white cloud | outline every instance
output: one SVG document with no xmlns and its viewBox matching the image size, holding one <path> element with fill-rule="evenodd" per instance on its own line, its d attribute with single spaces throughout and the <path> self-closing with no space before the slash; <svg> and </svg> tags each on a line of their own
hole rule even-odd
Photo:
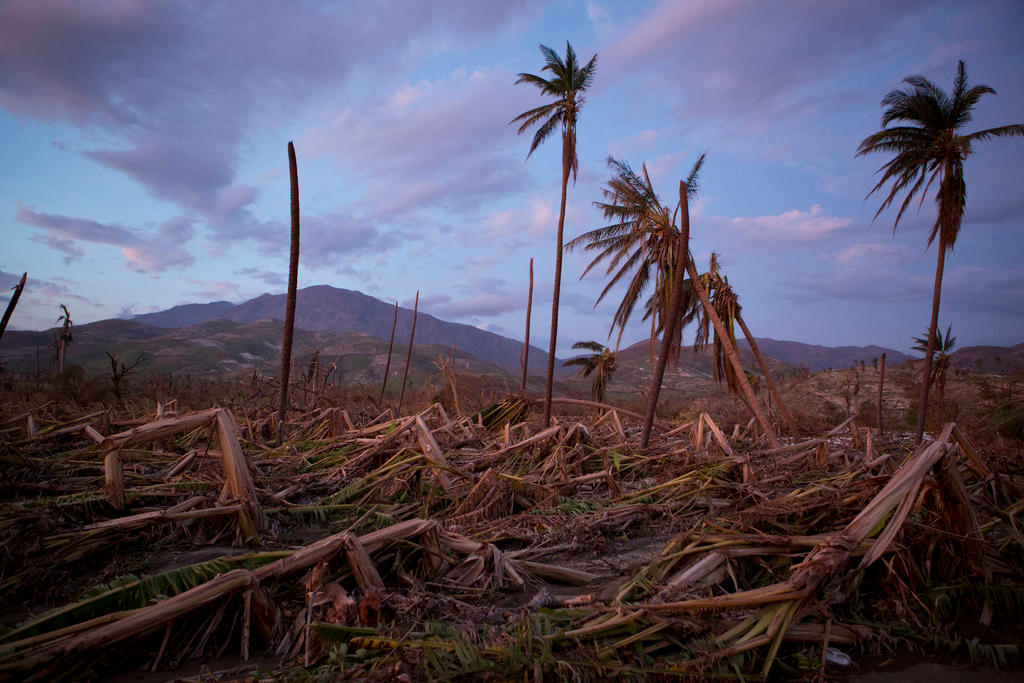
<svg viewBox="0 0 1024 683">
<path fill-rule="evenodd" d="M 526 309 L 526 298 L 525 294 L 508 295 L 489 292 L 483 292 L 462 300 L 454 300 L 448 295 L 435 295 L 427 297 L 421 297 L 420 302 L 421 310 L 428 310 L 431 314 L 443 319 L 459 319 L 494 316 Z"/>
<path fill-rule="evenodd" d="M 523 209 L 512 208 L 490 214 L 484 221 L 488 228 L 486 235 L 490 238 L 527 235 L 532 238 L 539 238 L 554 234 L 557 223 L 558 215 L 551 200 L 534 196 L 529 201 L 529 208 Z"/>
<path fill-rule="evenodd" d="M 744 246 L 755 246 L 771 248 L 786 248 L 804 246 L 820 242 L 833 236 L 851 224 L 851 219 L 835 217 L 824 215 L 820 204 L 814 204 L 808 212 L 797 209 L 777 215 L 729 218 L 718 216 L 709 218 L 707 222 L 721 234 L 732 238 Z"/>
<path fill-rule="evenodd" d="M 65 264 L 83 257 L 84 253 L 78 242 L 119 246 L 128 268 L 143 273 L 159 273 L 171 268 L 189 266 L 195 261 L 193 255 L 183 247 L 190 241 L 195 231 L 191 220 L 179 217 L 164 222 L 159 226 L 155 235 L 119 224 L 106 224 L 88 219 L 36 212 L 33 208 L 19 203 L 15 221 L 44 231 L 33 239 L 65 254 Z"/>
<path fill-rule="evenodd" d="M 834 256 L 834 261 L 838 264 L 848 264 L 854 267 L 880 262 L 898 266 L 904 265 L 920 259 L 920 255 L 901 245 L 876 243 L 859 243 L 843 249 Z"/>
<path fill-rule="evenodd" d="M 512 194 L 524 186 L 529 176 L 523 173 L 521 155 L 511 153 L 517 140 L 508 120 L 536 102 L 525 89 L 512 87 L 516 75 L 507 69 L 480 69 L 469 71 L 458 67 L 443 78 L 402 85 L 379 102 L 350 107 L 338 112 L 330 123 L 314 129 L 306 135 L 302 146 L 331 155 L 343 170 L 363 180 L 368 186 L 360 200 L 367 214 L 386 219 L 425 207 L 473 210 L 482 204 L 484 198 Z"/>
</svg>

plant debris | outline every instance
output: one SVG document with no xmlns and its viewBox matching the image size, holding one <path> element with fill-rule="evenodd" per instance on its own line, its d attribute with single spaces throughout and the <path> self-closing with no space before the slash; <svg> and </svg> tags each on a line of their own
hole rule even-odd
<svg viewBox="0 0 1024 683">
<path fill-rule="evenodd" d="M 274 410 L 256 403 L 176 414 L 174 405 L 160 404 L 156 417 L 123 421 L 112 410 L 59 420 L 53 404 L 5 406 L 0 433 L 5 486 L 0 507 L 0 601 L 8 618 L 0 628 L 0 678 L 68 680 L 142 670 L 183 672 L 197 660 L 215 680 L 282 675 L 296 668 L 331 678 L 420 680 L 446 677 L 607 679 L 813 677 L 848 667 L 859 655 L 911 647 L 1003 666 L 1020 658 L 1024 591 L 1023 481 L 1018 469 L 978 448 L 954 422 L 914 451 L 899 432 L 883 436 L 850 418 L 832 430 L 771 447 L 754 422 L 725 429 L 705 412 L 690 422 L 660 421 L 650 448 L 640 451 L 638 415 L 581 400 L 545 430 L 530 421 L 530 401 L 513 397 L 466 417 L 449 416 L 439 403 L 409 415 L 311 408 L 289 422 L 286 440 L 278 445 Z"/>
</svg>

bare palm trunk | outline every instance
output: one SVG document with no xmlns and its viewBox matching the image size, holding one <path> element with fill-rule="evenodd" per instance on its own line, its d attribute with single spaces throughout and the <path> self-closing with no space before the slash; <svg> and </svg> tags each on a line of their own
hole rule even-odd
<svg viewBox="0 0 1024 683">
<path fill-rule="evenodd" d="M 557 332 L 563 248 L 563 235 L 565 216 L 567 188 L 571 165 L 571 158 L 565 147 L 566 143 L 563 139 L 563 165 L 560 210 L 556 241 L 556 255 L 552 305 L 552 317 L 546 377 L 545 398 L 543 421 L 544 428 L 550 427 L 554 368 L 555 364 L 555 353 L 557 341 Z"/>
<path fill-rule="evenodd" d="M 886 354 L 883 352 L 880 359 L 880 373 L 878 395 L 877 415 L 878 431 L 880 436 L 883 432 L 883 394 L 885 371 Z"/>
<path fill-rule="evenodd" d="M 732 344 L 724 343 L 721 348 L 734 369 L 737 381 L 752 413 L 765 433 L 773 449 L 781 446 L 772 428 L 761 410 L 751 387 L 744 372 L 738 356 Z M 724 324 L 715 311 L 692 263 L 687 260 L 687 269 L 695 292 L 703 305 L 706 314 L 713 324 L 716 334 L 722 339 L 727 339 L 727 333 Z"/>
<path fill-rule="evenodd" d="M 414 305 L 414 311 L 412 327 L 410 337 L 409 345 L 403 378 L 397 410 L 400 416 L 402 406 L 411 359 L 412 352 L 418 314 L 418 300 L 419 292 L 417 289 Z"/>
<path fill-rule="evenodd" d="M 677 255 L 667 318 L 664 323 L 660 350 L 652 378 L 652 385 L 648 400 L 641 440 L 641 450 L 645 450 L 648 445 L 661 387 L 674 338 L 681 314 L 682 302 L 682 292 L 688 260 L 688 250 L 690 226 L 688 208 L 687 187 L 682 180 L 679 187 L 680 203 L 680 231 Z"/>
<path fill-rule="evenodd" d="M 278 420 L 278 441 L 283 441 L 288 400 L 288 391 L 293 340 L 297 290 L 297 273 L 299 257 L 300 232 L 299 209 L 299 194 L 296 157 L 293 144 L 290 140 L 288 145 L 291 203 L 291 239 L 288 287 L 282 347 Z"/>
<path fill-rule="evenodd" d="M 533 266 L 533 258 L 531 258 L 529 265 L 529 282 L 528 297 L 526 313 L 525 336 L 524 346 L 522 354 L 522 377 L 520 391 L 520 397 L 525 398 L 527 376 L 530 339 L 530 330 L 532 307 L 532 300 L 534 279 Z"/>
<path fill-rule="evenodd" d="M 0 337 L 1 339 L 15 308 L 26 283 L 27 276 L 27 272 L 25 272 L 17 285 L 15 286 L 14 291 L 0 323 Z"/>
<path fill-rule="evenodd" d="M 918 420 L 916 438 L 916 443 L 920 444 L 923 438 L 927 418 L 929 391 L 931 380 L 932 358 L 935 351 L 935 341 L 940 303 L 946 244 L 944 230 L 940 228 L 939 233 L 939 248 L 933 292 L 933 297 L 931 318 L 929 326 L 924 366 L 918 404 Z"/>
<path fill-rule="evenodd" d="M 797 436 L 798 429 L 779 392 L 763 356 L 753 336 L 741 315 L 737 315 L 736 318 L 764 375 L 770 394 L 774 399 L 786 423 L 787 429 L 791 436 Z"/>
<path fill-rule="evenodd" d="M 396 301 L 395 305 L 393 322 L 386 364 L 379 402 L 383 401 L 385 391 L 389 373 L 392 355 L 395 330 L 397 325 L 398 309 L 398 302 Z"/>
</svg>

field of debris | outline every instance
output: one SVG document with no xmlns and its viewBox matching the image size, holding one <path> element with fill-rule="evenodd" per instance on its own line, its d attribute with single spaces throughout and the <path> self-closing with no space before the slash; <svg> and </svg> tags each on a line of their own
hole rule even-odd
<svg viewBox="0 0 1024 683">
<path fill-rule="evenodd" d="M 239 381 L 206 398 L 126 398 L 116 409 L 8 384 L 0 409 L 0 452 L 4 484 L 0 498 L 0 678 L 18 680 L 427 680 L 468 677 L 484 680 L 818 679 L 844 676 L 906 652 L 956 663 L 1018 668 L 1024 636 L 1024 476 L 1019 439 L 983 428 L 983 419 L 971 411 L 936 411 L 942 419 L 918 449 L 901 418 L 882 432 L 843 374 L 821 372 L 821 378 L 785 388 L 803 430 L 770 449 L 753 421 L 734 420 L 727 396 L 659 420 L 650 447 L 640 452 L 636 413 L 577 400 L 558 404 L 553 427 L 540 429 L 538 404 L 513 397 L 460 411 L 420 396 L 399 414 L 367 397 L 315 395 L 291 414 L 281 442 L 269 383 Z"/>
</svg>

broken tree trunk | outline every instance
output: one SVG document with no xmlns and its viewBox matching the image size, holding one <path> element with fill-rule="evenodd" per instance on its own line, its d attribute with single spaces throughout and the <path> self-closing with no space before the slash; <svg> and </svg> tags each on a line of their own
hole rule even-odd
<svg viewBox="0 0 1024 683">
<path fill-rule="evenodd" d="M 27 277 L 27 272 L 24 272 L 19 282 L 14 288 L 14 292 L 6 308 L 0 324 L 0 339 L 1 339 L 20 297 L 25 285 Z M 531 287 L 532 285 L 532 258 L 531 260 Z"/>
<path fill-rule="evenodd" d="M 525 398 L 530 338 L 530 329 L 532 306 L 532 299 L 534 279 L 533 268 L 533 258 L 531 258 L 529 265 L 529 284 L 525 328 L 525 337 L 524 346 L 522 354 L 522 375 L 520 391 L 520 398 Z"/>
<path fill-rule="evenodd" d="M 761 369 L 766 381 L 770 394 L 774 399 L 783 417 L 790 435 L 794 437 L 798 436 L 798 429 L 794 420 L 789 412 L 773 379 L 769 369 L 751 332 L 747 326 L 742 316 L 737 315 L 736 319 L 742 330 Z"/>
<path fill-rule="evenodd" d="M 381 389 L 379 403 L 383 401 L 385 391 L 389 373 L 392 355 L 395 332 L 397 324 L 398 310 L 398 303 L 396 300 L 394 310 L 393 324 L 389 343 L 388 352 Z"/>
<path fill-rule="evenodd" d="M 748 406 L 764 432 L 772 448 L 779 448 L 780 444 L 771 426 L 760 407 L 744 372 L 737 353 L 731 344 L 723 343 L 723 350 L 728 360 L 733 366 L 737 381 L 746 399 Z M 718 336 L 724 340 L 729 338 L 723 322 L 715 311 L 691 261 L 687 258 L 686 266 L 694 290 L 701 302 L 706 314 L 712 323 Z"/>
<path fill-rule="evenodd" d="M 265 523 L 247 461 L 237 437 L 237 429 L 231 416 L 226 410 L 220 409 L 216 415 L 216 430 L 227 483 L 232 496 L 243 507 L 239 514 L 239 525 L 246 539 L 255 542 L 259 541 L 260 533 L 265 527 Z"/>
<path fill-rule="evenodd" d="M 878 431 L 880 436 L 883 432 L 883 394 L 885 371 L 886 355 L 883 351 L 880 358 L 880 373 L 878 394 L 877 415 Z"/>
<path fill-rule="evenodd" d="M 407 356 L 398 406 L 397 411 L 400 415 L 406 386 L 413 348 L 418 312 L 418 304 L 419 292 L 417 289 L 414 305 L 413 320 Z"/>
<path fill-rule="evenodd" d="M 121 460 L 117 449 L 113 449 L 105 453 L 104 460 L 104 467 L 106 487 L 108 501 L 113 508 L 117 510 L 121 510 L 125 509 L 125 498 L 123 482 L 123 473 Z"/>
<path fill-rule="evenodd" d="M 293 339 L 297 289 L 297 275 L 299 256 L 300 228 L 299 201 L 296 154 L 291 140 L 288 144 L 291 204 L 291 240 L 288 287 L 282 345 L 277 438 L 279 442 L 283 441 L 288 400 L 288 389 Z"/>
</svg>

